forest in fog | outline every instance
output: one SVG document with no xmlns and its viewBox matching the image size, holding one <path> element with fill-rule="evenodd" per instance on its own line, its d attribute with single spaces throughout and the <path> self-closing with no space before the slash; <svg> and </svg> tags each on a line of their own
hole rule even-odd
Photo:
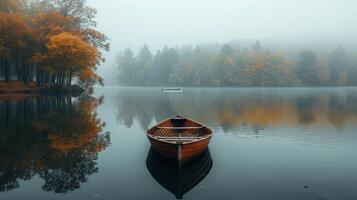
<svg viewBox="0 0 357 200">
<path fill-rule="evenodd" d="M 117 80 L 123 85 L 138 86 L 161 86 L 165 85 L 180 86 L 267 86 L 348 86 L 357 85 L 357 53 L 348 51 L 341 46 L 339 46 L 326 52 L 326 50 L 322 51 L 303 49 L 296 51 L 271 48 L 266 48 L 258 41 L 249 48 L 243 48 L 236 44 L 212 45 L 199 45 L 195 47 L 189 46 L 178 48 L 171 48 L 165 47 L 153 54 L 147 45 L 144 45 L 139 52 L 135 53 L 128 48 L 117 58 L 116 67 L 119 72 Z"/>
</svg>

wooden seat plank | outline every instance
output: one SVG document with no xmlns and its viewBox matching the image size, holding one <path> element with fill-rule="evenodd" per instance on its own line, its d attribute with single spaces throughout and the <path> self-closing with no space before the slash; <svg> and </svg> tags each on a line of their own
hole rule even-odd
<svg viewBox="0 0 357 200">
<path fill-rule="evenodd" d="M 178 130 L 193 129 L 199 129 L 203 128 L 203 126 L 199 127 L 159 127 L 157 126 L 158 129 L 163 129 Z"/>
<path fill-rule="evenodd" d="M 170 139 L 174 140 L 179 139 L 201 139 L 205 137 L 154 137 L 157 139 Z"/>
</svg>

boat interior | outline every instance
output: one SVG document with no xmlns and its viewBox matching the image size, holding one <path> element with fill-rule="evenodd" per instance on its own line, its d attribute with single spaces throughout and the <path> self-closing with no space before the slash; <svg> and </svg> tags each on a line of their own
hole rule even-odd
<svg viewBox="0 0 357 200">
<path fill-rule="evenodd" d="M 211 134 L 211 130 L 201 124 L 186 118 L 177 115 L 173 117 L 161 122 L 149 130 L 148 134 L 154 138 L 162 141 L 171 142 L 175 142 L 180 141 L 184 143 L 186 142 L 190 142 L 203 139 L 209 137 Z"/>
</svg>

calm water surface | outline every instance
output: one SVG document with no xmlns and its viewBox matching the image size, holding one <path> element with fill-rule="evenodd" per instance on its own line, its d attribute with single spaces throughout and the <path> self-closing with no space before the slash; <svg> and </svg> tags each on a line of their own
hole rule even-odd
<svg viewBox="0 0 357 200">
<path fill-rule="evenodd" d="M 261 199 L 284 200 L 357 199 L 357 88 L 320 88 L 306 89 L 302 88 L 286 89 L 234 89 L 188 88 L 181 94 L 162 94 L 159 88 L 99 88 L 95 95 L 96 99 L 52 98 L 31 98 L 24 100 L 0 100 L 0 200 L 49 199 L 83 200 L 92 199 L 154 199 L 163 200 L 180 198 L 183 194 L 184 199 Z M 213 136 L 207 152 L 195 162 L 185 166 L 179 171 L 176 164 L 167 162 L 150 151 L 150 145 L 145 135 L 146 129 L 161 120 L 178 113 L 202 122 L 214 130 Z"/>
</svg>

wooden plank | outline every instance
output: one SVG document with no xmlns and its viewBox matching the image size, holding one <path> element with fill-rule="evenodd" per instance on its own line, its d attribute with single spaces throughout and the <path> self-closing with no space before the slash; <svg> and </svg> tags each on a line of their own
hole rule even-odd
<svg viewBox="0 0 357 200">
<path fill-rule="evenodd" d="M 200 140 L 200 138 L 195 138 L 181 139 L 176 139 L 164 138 L 160 138 L 157 140 L 164 141 L 181 141 L 179 140 L 184 141 L 189 141 L 196 140 Z"/>
<path fill-rule="evenodd" d="M 158 127 L 157 125 L 157 128 L 162 129 L 178 130 L 193 129 L 199 129 L 203 128 L 203 126 L 199 127 Z"/>
<path fill-rule="evenodd" d="M 201 139 L 205 137 L 203 137 L 154 137 L 157 139 Z"/>
</svg>

